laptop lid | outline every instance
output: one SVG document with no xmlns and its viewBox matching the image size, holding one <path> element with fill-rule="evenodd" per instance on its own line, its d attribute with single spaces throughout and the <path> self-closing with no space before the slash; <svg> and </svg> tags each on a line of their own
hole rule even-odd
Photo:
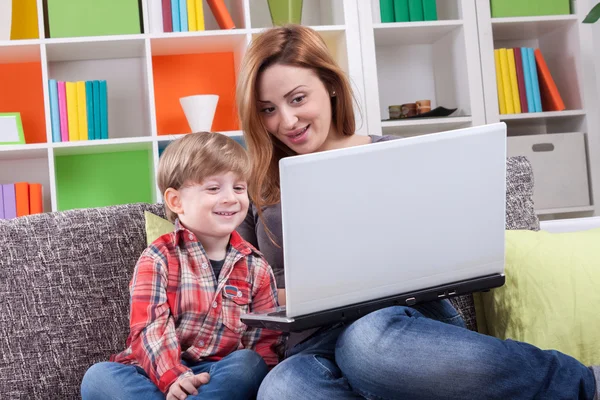
<svg viewBox="0 0 600 400">
<path fill-rule="evenodd" d="M 333 308 L 497 273 L 504 273 L 505 187 L 506 167 L 506 124 L 498 123 L 488 125 L 286 158 L 280 160 L 281 200 L 286 292 L 286 316 L 295 317 Z"/>
</svg>

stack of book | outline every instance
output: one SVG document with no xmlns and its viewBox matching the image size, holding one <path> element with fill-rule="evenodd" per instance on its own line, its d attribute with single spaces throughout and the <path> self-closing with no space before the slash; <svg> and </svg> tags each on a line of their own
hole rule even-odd
<svg viewBox="0 0 600 400">
<path fill-rule="evenodd" d="M 42 185 L 38 183 L 17 182 L 10 184 L 4 184 L 0 185 L 0 219 L 9 219 L 34 214 L 43 213 L 43 204 Z"/>
<path fill-rule="evenodd" d="M 500 114 L 512 114 L 548 111 L 561 111 L 566 109 L 565 105 L 540 49 L 526 48 L 502 48 L 494 50 L 498 98 Z"/>
<path fill-rule="evenodd" d="M 381 23 L 400 22 L 429 21 L 438 20 L 437 15 L 436 0 L 380 0 L 380 9 Z"/>
<path fill-rule="evenodd" d="M 108 139 L 108 115 L 107 84 L 106 80 L 68 82 L 49 79 L 49 92 L 53 142 L 61 142 L 87 140 Z"/>
<path fill-rule="evenodd" d="M 180 32 L 201 31 L 205 30 L 205 25 L 203 5 L 203 0 L 157 0 L 150 5 L 150 18 L 152 24 L 162 24 L 162 32 Z M 218 24 L 221 29 L 234 29 L 235 25 L 227 8 L 222 0 L 206 0 Z"/>
</svg>

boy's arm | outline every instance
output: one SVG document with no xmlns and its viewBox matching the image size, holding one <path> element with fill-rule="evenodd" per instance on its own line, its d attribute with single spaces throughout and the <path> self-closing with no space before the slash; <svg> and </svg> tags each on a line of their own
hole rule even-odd
<svg viewBox="0 0 600 400">
<path fill-rule="evenodd" d="M 181 348 L 176 334 L 175 323 L 168 303 L 167 292 L 168 276 L 166 262 L 161 257 L 152 257 L 147 255 L 141 257 L 136 266 L 130 289 L 131 296 L 130 335 L 130 344 L 136 360 L 162 392 L 166 393 L 171 384 L 183 374 L 192 374 L 192 371 L 181 363 Z"/>
<path fill-rule="evenodd" d="M 252 349 L 262 356 L 268 366 L 271 367 L 275 366 L 283 356 L 285 337 L 281 332 L 260 328 L 250 328 L 244 332 L 242 339 L 242 346 L 247 349 Z M 253 296 L 250 308 L 251 311 L 257 311 L 266 310 L 278 306 L 277 299 L 277 289 L 272 270 L 263 259 L 257 258 L 261 264 L 256 270 L 260 271 L 258 278 L 259 284 L 256 290 L 253 291 Z"/>
</svg>

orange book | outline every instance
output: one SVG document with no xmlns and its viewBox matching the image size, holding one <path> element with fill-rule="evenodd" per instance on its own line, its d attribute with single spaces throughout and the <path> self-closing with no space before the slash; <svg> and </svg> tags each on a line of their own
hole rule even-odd
<svg viewBox="0 0 600 400">
<path fill-rule="evenodd" d="M 539 85 L 543 111 L 561 111 L 566 109 L 565 105 L 561 97 L 557 87 L 553 79 L 543 56 L 539 48 L 534 51 L 536 61 L 539 80 Z"/>
<path fill-rule="evenodd" d="M 43 213 L 43 206 L 42 185 L 39 183 L 29 183 L 29 208 L 30 214 L 36 214 Z"/>
<path fill-rule="evenodd" d="M 229 12 L 226 6 L 222 0 L 206 0 L 218 24 L 221 29 L 234 29 L 235 25 Z"/>
<path fill-rule="evenodd" d="M 25 182 L 18 182 L 14 184 L 15 188 L 16 206 L 16 212 L 18 217 L 29 215 L 29 184 Z"/>
</svg>

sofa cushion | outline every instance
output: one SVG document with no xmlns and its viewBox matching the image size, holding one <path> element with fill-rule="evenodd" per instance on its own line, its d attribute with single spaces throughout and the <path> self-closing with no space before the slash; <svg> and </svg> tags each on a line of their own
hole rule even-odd
<svg viewBox="0 0 600 400">
<path fill-rule="evenodd" d="M 128 334 L 129 304 L 128 286 L 136 261 L 146 246 L 143 211 L 149 211 L 164 218 L 163 207 L 159 205 L 133 204 L 102 208 L 41 214 L 10 220 L 0 220 L 0 340 L 2 344 L 2 355 L 0 359 L 0 393 L 7 398 L 31 398 L 64 399 L 79 398 L 81 380 L 88 367 L 94 363 L 107 360 L 108 356 L 123 349 Z"/>
</svg>

